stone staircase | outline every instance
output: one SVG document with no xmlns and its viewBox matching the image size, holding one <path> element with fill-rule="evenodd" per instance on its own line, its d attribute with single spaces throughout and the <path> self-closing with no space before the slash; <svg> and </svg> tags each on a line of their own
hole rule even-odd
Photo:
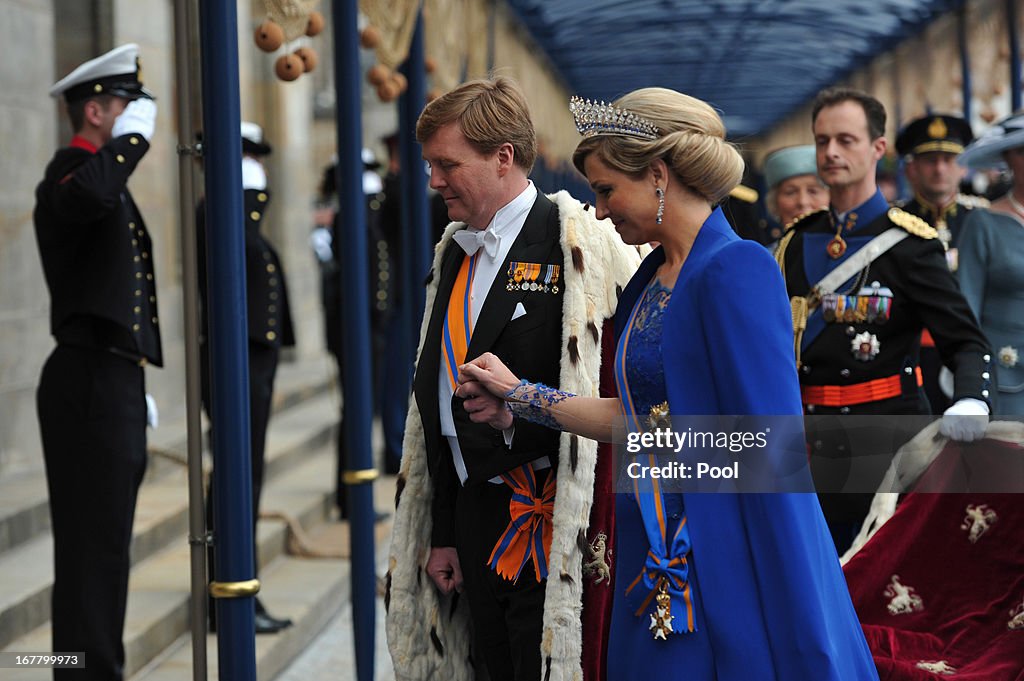
<svg viewBox="0 0 1024 681">
<path fill-rule="evenodd" d="M 305 364 L 281 364 L 276 385 L 274 412 L 268 433 L 266 475 L 261 510 L 275 516 L 260 521 L 257 539 L 263 602 L 273 615 L 292 617 L 295 626 L 277 634 L 257 636 L 258 679 L 272 680 L 317 634 L 350 597 L 347 524 L 336 521 L 332 500 L 336 462 L 334 443 L 339 397 L 324 360 Z M 149 435 L 150 463 L 139 495 L 133 535 L 132 564 L 125 630 L 126 678 L 136 681 L 188 680 L 192 678 L 191 645 L 189 630 L 189 569 L 187 479 L 183 461 L 187 437 L 182 423 L 164 423 Z M 50 650 L 50 603 L 53 574 L 53 546 L 50 532 L 45 478 L 41 468 L 0 477 L 0 651 L 41 652 Z M 288 553 L 290 535 L 284 517 L 298 522 L 310 549 L 334 557 L 299 557 Z M 50 680 L 52 672 L 46 669 L 1 670 L 0 677 L 6 681 Z M 383 478 L 374 491 L 378 508 L 388 508 L 393 494 L 393 480 Z M 216 635 L 207 635 L 209 679 L 217 679 Z M 385 549 L 390 523 L 378 524 L 378 554 Z"/>
</svg>

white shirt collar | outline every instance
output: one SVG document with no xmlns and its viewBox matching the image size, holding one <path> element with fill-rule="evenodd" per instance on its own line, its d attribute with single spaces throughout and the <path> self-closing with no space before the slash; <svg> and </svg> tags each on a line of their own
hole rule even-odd
<svg viewBox="0 0 1024 681">
<path fill-rule="evenodd" d="M 532 181 L 528 180 L 528 185 L 519 195 L 497 211 L 486 229 L 493 230 L 496 236 L 503 237 L 513 229 L 518 231 L 525 219 L 524 214 L 528 212 L 536 200 L 537 190 Z"/>
</svg>

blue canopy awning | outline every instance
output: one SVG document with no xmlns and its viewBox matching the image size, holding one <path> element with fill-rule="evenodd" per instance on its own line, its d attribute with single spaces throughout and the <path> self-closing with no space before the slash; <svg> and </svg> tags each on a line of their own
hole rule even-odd
<svg viewBox="0 0 1024 681">
<path fill-rule="evenodd" d="M 652 85 L 670 87 L 707 101 L 721 111 L 731 137 L 744 137 L 764 133 L 813 97 L 820 89 L 830 86 L 916 34 L 941 15 L 963 6 L 962 0 L 701 0 L 508 0 L 510 4 L 570 87 L 582 97 L 610 100 L 633 89 Z"/>
</svg>

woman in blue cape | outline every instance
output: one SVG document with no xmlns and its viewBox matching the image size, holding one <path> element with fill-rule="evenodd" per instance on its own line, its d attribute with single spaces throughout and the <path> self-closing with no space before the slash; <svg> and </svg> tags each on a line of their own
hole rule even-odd
<svg viewBox="0 0 1024 681">
<path fill-rule="evenodd" d="M 664 417 L 729 415 L 787 417 L 796 424 L 802 412 L 793 358 L 791 319 L 783 281 L 772 257 L 759 244 L 739 239 L 716 206 L 740 180 L 744 161 L 727 140 L 720 116 L 704 102 L 667 89 L 645 88 L 626 95 L 610 105 L 574 99 L 570 106 L 583 138 L 573 157 L 595 192 L 597 217 L 611 219 L 626 244 L 658 243 L 621 295 L 616 318 L 618 399 L 575 396 L 513 376 L 495 355 L 484 355 L 461 368 L 459 392 L 474 420 L 507 425 L 508 415 L 495 407 L 497 395 L 514 416 L 609 442 L 624 421 L 630 433 L 651 430 Z M 870 680 L 878 678 L 814 493 L 698 493 L 665 491 L 657 480 L 636 481 L 633 492 L 616 494 L 615 585 L 607 673 L 611 680 L 666 678 L 702 681 L 791 681 Z M 772 461 L 784 469 L 801 468 L 803 462 Z"/>
</svg>

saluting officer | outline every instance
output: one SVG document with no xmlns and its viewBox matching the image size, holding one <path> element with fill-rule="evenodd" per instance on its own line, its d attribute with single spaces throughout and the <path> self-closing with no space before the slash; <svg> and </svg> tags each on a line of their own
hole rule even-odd
<svg viewBox="0 0 1024 681">
<path fill-rule="evenodd" d="M 988 207 L 987 199 L 959 193 L 959 187 L 967 169 L 957 163 L 957 156 L 973 138 L 971 127 L 965 119 L 950 115 L 928 115 L 914 120 L 907 124 L 896 138 L 897 153 L 904 159 L 906 177 L 914 192 L 913 198 L 901 205 L 904 210 L 921 218 L 935 228 L 943 245 L 950 270 L 955 273 L 958 268 L 958 250 L 961 228 L 969 212 L 976 207 Z M 921 362 L 925 390 L 934 414 L 941 414 L 951 403 L 949 397 L 939 388 L 939 378 L 942 362 L 933 340 L 926 329 L 922 337 Z"/>
<path fill-rule="evenodd" d="M 271 146 L 264 141 L 261 126 L 244 120 L 240 125 L 242 141 L 242 182 L 244 195 L 245 227 L 246 307 L 248 335 L 250 434 L 253 510 L 253 544 L 256 554 L 254 566 L 258 570 L 258 550 L 256 532 L 264 473 L 266 433 L 271 412 L 273 388 L 281 347 L 294 346 L 295 342 L 283 268 L 277 252 L 261 231 L 270 198 L 265 170 L 260 159 L 272 152 Z M 207 300 L 206 239 L 205 201 L 200 201 L 197 211 L 199 282 L 202 300 L 201 331 L 202 387 L 203 401 L 209 415 L 211 403 Z M 258 597 L 255 601 L 255 633 L 274 633 L 293 624 L 290 619 L 271 617 Z M 213 496 L 211 483 L 207 499 L 208 517 L 212 518 Z M 215 580 L 212 550 L 208 555 L 210 578 Z M 211 604 L 209 612 L 211 629 L 215 629 L 215 611 Z"/>
<path fill-rule="evenodd" d="M 54 652 L 84 652 L 86 669 L 55 670 L 55 678 L 116 680 L 123 678 L 124 650 L 122 640 L 130 561 L 129 552 L 137 493 L 146 465 L 147 411 L 143 365 L 162 365 L 151 240 L 126 184 L 148 147 L 155 128 L 156 104 L 141 82 L 137 44 L 125 44 L 78 67 L 49 90 L 52 97 L 64 96 L 74 135 L 68 147 L 57 150 L 37 188 L 34 222 L 44 273 L 51 300 L 51 332 L 58 344 L 44 365 L 37 396 L 55 548 L 52 605 L 52 642 Z"/>
<path fill-rule="evenodd" d="M 813 470 L 820 493 L 853 488 L 862 494 L 822 494 L 822 505 L 840 553 L 851 543 L 889 460 L 880 451 L 890 455 L 915 432 L 908 430 L 917 420 L 872 421 L 869 428 L 852 428 L 853 420 L 822 418 L 831 415 L 928 415 L 918 360 L 922 328 L 929 328 L 944 362 L 955 375 L 954 404 L 945 411 L 940 431 L 953 439 L 972 440 L 982 436 L 991 408 L 991 358 L 989 346 L 946 264 L 944 252 L 936 231 L 917 217 L 888 205 L 875 183 L 875 164 L 885 151 L 885 109 L 876 99 L 856 90 L 837 89 L 821 92 L 814 103 L 812 120 L 819 177 L 831 188 L 831 205 L 795 221 L 777 251 L 794 309 L 797 363 L 806 415 Z M 876 467 L 863 470 L 864 457 L 868 457 Z M 860 478 L 846 479 L 852 469 Z"/>
</svg>

